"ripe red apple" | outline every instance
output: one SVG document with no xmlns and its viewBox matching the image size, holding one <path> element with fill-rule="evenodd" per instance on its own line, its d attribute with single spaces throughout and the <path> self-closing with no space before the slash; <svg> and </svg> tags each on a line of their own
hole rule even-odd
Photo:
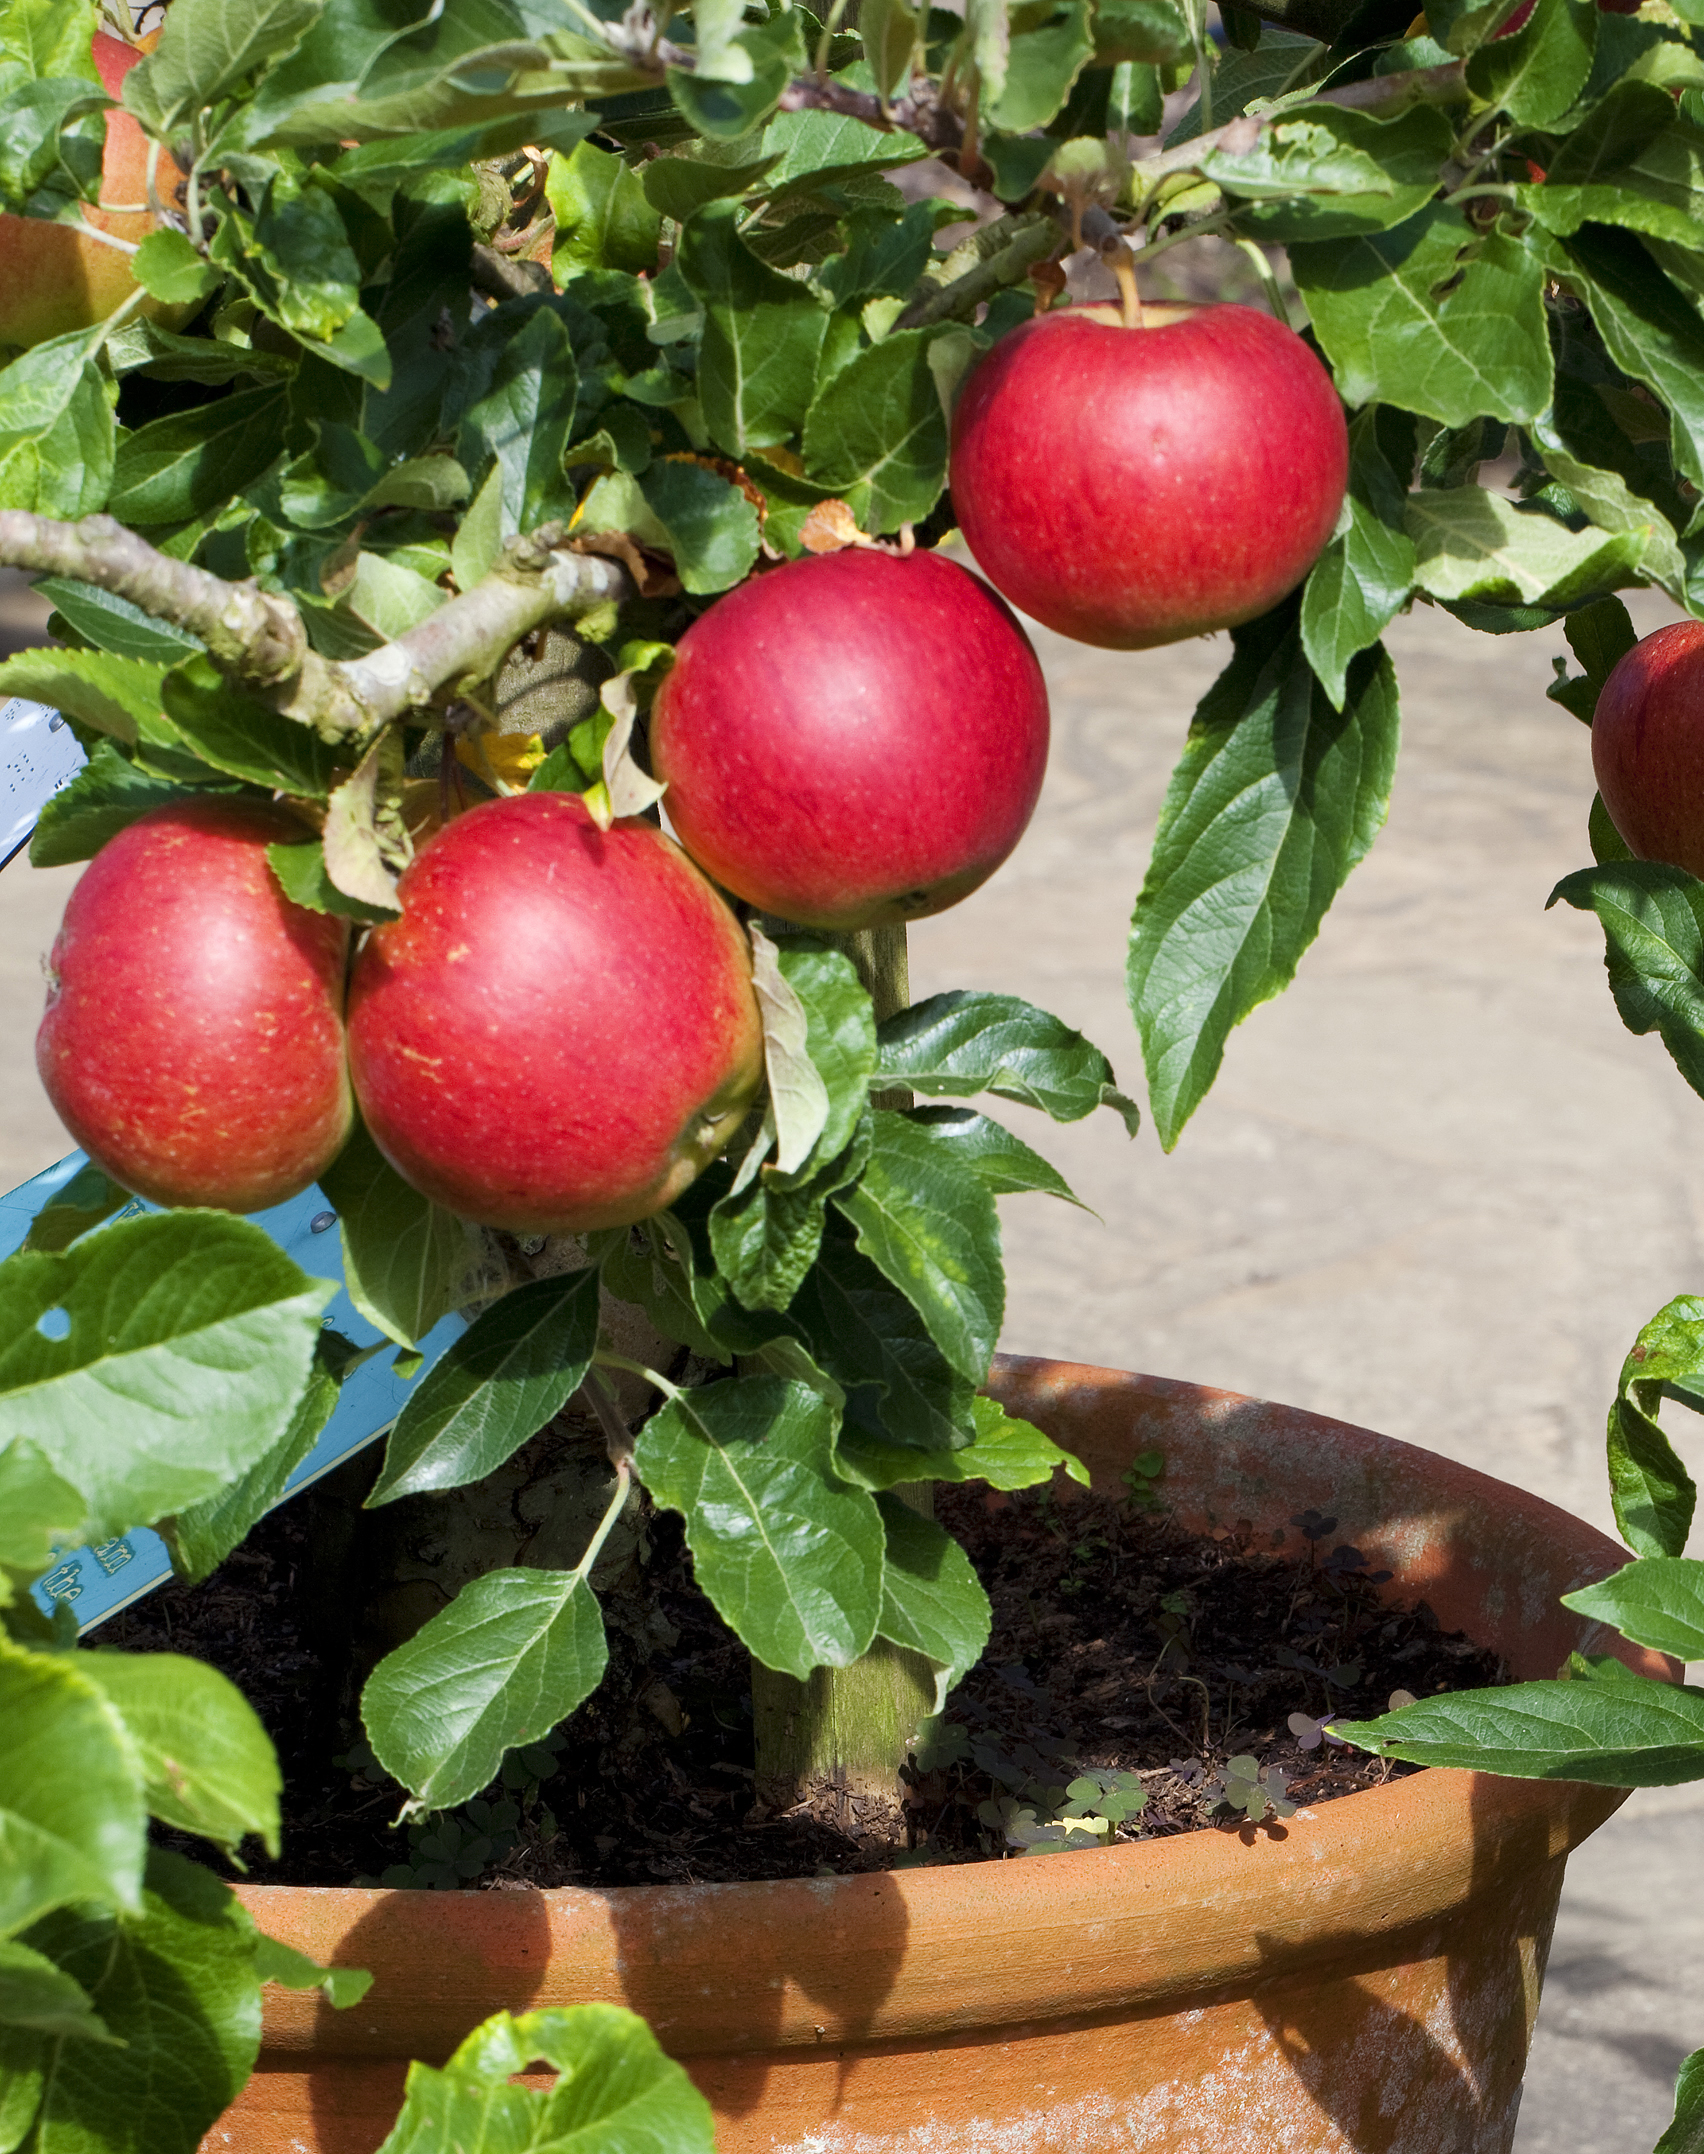
<svg viewBox="0 0 1704 2154">
<path fill-rule="evenodd" d="M 686 849 L 718 882 L 752 904 L 796 923 L 836 930 L 909 921 L 943 910 L 977 888 L 1010 854 L 1031 817 L 1044 773 L 1050 727 L 1045 685 L 1032 647 L 1007 607 L 978 578 L 937 554 L 851 549 L 792 562 L 747 582 L 719 600 L 684 636 L 653 710 L 651 748 L 656 772 L 669 785 L 664 806 Z"/>
<path fill-rule="evenodd" d="M 1141 327 L 1126 327 L 1117 308 L 1080 306 L 1041 315 L 1003 337 L 970 376 L 955 412 L 950 471 L 953 508 L 978 564 L 1011 603 L 1063 635 L 1106 648 L 1145 648 L 1250 620 L 1299 584 L 1333 532 L 1346 488 L 1348 433 L 1329 373 L 1298 336 L 1264 312 L 1238 305 L 1146 306 Z"/>
<path fill-rule="evenodd" d="M 344 1144 L 353 1121 L 341 1026 L 348 922 L 289 903 L 269 868 L 265 847 L 305 835 L 291 817 L 256 803 L 210 800 L 152 810 L 103 846 L 71 894 L 51 958 L 48 1007 L 37 1038 L 37 1067 L 51 1102 L 77 1142 L 122 1186 L 165 1205 L 210 1205 L 248 1213 L 282 1202 L 312 1184 Z"/>
<path fill-rule="evenodd" d="M 94 325 L 112 312 L 136 287 L 127 255 L 64 224 L 9 214 L 0 216 L 0 344 L 26 347 Z M 121 109 L 107 111 L 100 198 L 114 203 L 145 205 L 149 141 L 136 120 Z M 107 95 L 118 98 L 125 75 L 143 56 L 141 51 L 103 32 L 96 32 L 91 51 Z M 144 206 L 138 213 L 110 213 L 87 207 L 87 222 L 135 245 L 155 229 L 156 220 Z M 161 155 L 155 182 L 162 201 L 171 202 L 183 176 L 170 158 Z M 148 299 L 142 312 L 170 322 L 182 321 L 187 310 Z"/>
<path fill-rule="evenodd" d="M 670 838 L 641 818 L 600 831 L 577 794 L 544 791 L 487 802 L 454 819 L 424 846 L 399 883 L 402 919 L 375 929 L 355 963 L 349 1007 L 350 1064 L 361 1111 L 379 1148 L 410 1185 L 461 1216 L 518 1233 L 569 1233 L 632 1223 L 670 1204 L 723 1148 L 744 1117 L 762 1076 L 762 1034 L 747 942 L 731 911 Z"/>
<path fill-rule="evenodd" d="M 1598 787 L 1613 824 L 1636 857 L 1666 862 L 1704 878 L 1704 624 L 1688 619 L 1665 626 L 1637 643 L 1614 667 L 1597 699 L 1592 728 L 1592 756 Z"/>
</svg>

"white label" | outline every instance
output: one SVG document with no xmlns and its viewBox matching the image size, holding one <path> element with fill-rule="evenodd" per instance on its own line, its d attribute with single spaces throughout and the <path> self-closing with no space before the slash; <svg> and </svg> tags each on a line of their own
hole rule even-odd
<svg viewBox="0 0 1704 2154">
<path fill-rule="evenodd" d="M 69 725 L 56 710 L 16 697 L 0 705 L 0 848 L 0 865 L 4 865 L 27 843 L 45 803 L 78 773 L 86 759 Z"/>
</svg>

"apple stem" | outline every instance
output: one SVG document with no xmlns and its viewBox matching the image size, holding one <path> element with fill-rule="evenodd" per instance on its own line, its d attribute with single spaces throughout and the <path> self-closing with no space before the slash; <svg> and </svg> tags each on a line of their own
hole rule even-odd
<svg viewBox="0 0 1704 2154">
<path fill-rule="evenodd" d="M 1143 325 L 1143 312 L 1136 274 L 1134 256 L 1126 244 L 1121 239 L 1116 249 L 1105 256 L 1119 287 L 1123 325 L 1128 329 L 1140 329 Z"/>
</svg>

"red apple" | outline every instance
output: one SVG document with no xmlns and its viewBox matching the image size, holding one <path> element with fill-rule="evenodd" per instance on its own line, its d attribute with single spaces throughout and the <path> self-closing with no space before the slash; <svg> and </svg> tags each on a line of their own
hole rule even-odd
<svg viewBox="0 0 1704 2154">
<path fill-rule="evenodd" d="M 112 312 L 135 288 L 128 255 L 64 224 L 9 214 L 0 216 L 0 344 L 26 347 L 94 325 Z M 135 119 L 121 109 L 107 111 L 100 198 L 114 203 L 145 205 L 149 141 Z M 91 50 L 104 89 L 116 99 L 126 74 L 144 55 L 137 49 L 103 32 L 96 32 Z M 110 213 L 87 207 L 87 222 L 135 245 L 155 229 L 156 220 L 144 205 L 135 213 Z M 162 154 L 155 182 L 161 200 L 170 204 L 184 175 Z M 169 322 L 181 322 L 187 310 L 151 300 L 143 302 L 143 312 Z"/>
<path fill-rule="evenodd" d="M 1592 756 L 1598 787 L 1613 824 L 1636 857 L 1666 862 L 1704 878 L 1704 624 L 1688 619 L 1665 626 L 1637 643 L 1614 667 L 1597 699 L 1592 728 Z"/>
<path fill-rule="evenodd" d="M 38 1070 L 53 1106 L 79 1144 L 121 1185 L 164 1205 L 214 1205 L 245 1213 L 276 1205 L 311 1185 L 346 1142 L 352 1117 L 341 1020 L 348 921 L 301 908 L 285 899 L 267 863 L 267 845 L 305 836 L 291 817 L 256 803 L 210 800 L 152 810 L 103 846 L 71 894 L 51 958 L 48 1007 L 36 1041 Z"/>
<path fill-rule="evenodd" d="M 1014 605 L 1063 635 L 1102 647 L 1141 649 L 1250 620 L 1300 583 L 1333 532 L 1346 488 L 1348 433 L 1328 371 L 1299 337 L 1266 313 L 1241 305 L 1145 306 L 1141 328 L 1127 327 L 1114 307 L 1073 307 L 1044 314 L 1003 337 L 973 371 L 955 411 L 949 480 L 955 513 L 979 566 Z"/>
<path fill-rule="evenodd" d="M 670 1204 L 724 1147 L 744 1117 L 762 1076 L 762 1034 L 747 942 L 730 909 L 668 837 L 640 818 L 600 831 L 577 794 L 541 791 L 485 803 L 453 820 L 419 852 L 398 886 L 403 918 L 375 930 L 356 961 L 349 1000 L 350 1061 L 359 1107 L 380 1150 L 414 1188 L 463 1217 L 518 1233 L 571 1233 L 635 1222 Z"/>
<path fill-rule="evenodd" d="M 856 547 L 791 563 L 749 581 L 719 600 L 683 637 L 652 714 L 651 750 L 657 774 L 669 784 L 664 806 L 686 849 L 719 883 L 761 909 L 807 926 L 838 930 L 916 920 L 965 898 L 1008 857 L 1029 821 L 1044 775 L 1049 727 L 1046 691 L 1034 650 L 1008 608 L 978 578 L 934 552 L 895 555 Z"/>
</svg>

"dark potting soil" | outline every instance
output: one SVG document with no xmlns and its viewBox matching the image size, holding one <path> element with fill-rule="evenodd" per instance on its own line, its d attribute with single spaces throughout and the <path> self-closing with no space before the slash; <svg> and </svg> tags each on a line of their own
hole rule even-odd
<svg viewBox="0 0 1704 2154">
<path fill-rule="evenodd" d="M 1505 1681 L 1497 1655 L 1440 1627 L 1428 1607 L 1387 1604 L 1359 1551 L 1338 1543 L 1334 1520 L 1308 1512 L 1279 1533 L 1255 1535 L 1245 1520 L 1211 1538 L 1186 1533 L 1140 1499 L 1058 1501 L 1046 1489 L 991 1501 L 982 1490 L 937 1489 L 937 1517 L 966 1547 L 994 1604 L 993 1640 L 909 1769 L 903 1814 L 834 1794 L 777 1816 L 755 1801 L 747 1655 L 696 1589 L 675 1518 L 651 1517 L 634 1571 L 640 1613 L 612 1621 L 605 1683 L 549 1740 L 508 1756 L 501 1780 L 462 1809 L 398 1828 L 402 1792 L 372 1760 L 314 1636 L 306 1577 L 310 1503 L 284 1505 L 201 1587 L 173 1583 L 101 1628 L 99 1644 L 196 1654 L 242 1687 L 277 1742 L 285 1777 L 283 1857 L 274 1863 L 250 1845 L 247 1875 L 256 1882 L 505 1888 L 750 1880 L 979 1859 L 1217 1828 L 1241 1830 L 1409 1772 L 1322 1736 L 1321 1717 L 1371 1718 L 1399 1691 L 1418 1696 Z M 160 1836 L 217 1865 L 205 1843 Z"/>
</svg>

